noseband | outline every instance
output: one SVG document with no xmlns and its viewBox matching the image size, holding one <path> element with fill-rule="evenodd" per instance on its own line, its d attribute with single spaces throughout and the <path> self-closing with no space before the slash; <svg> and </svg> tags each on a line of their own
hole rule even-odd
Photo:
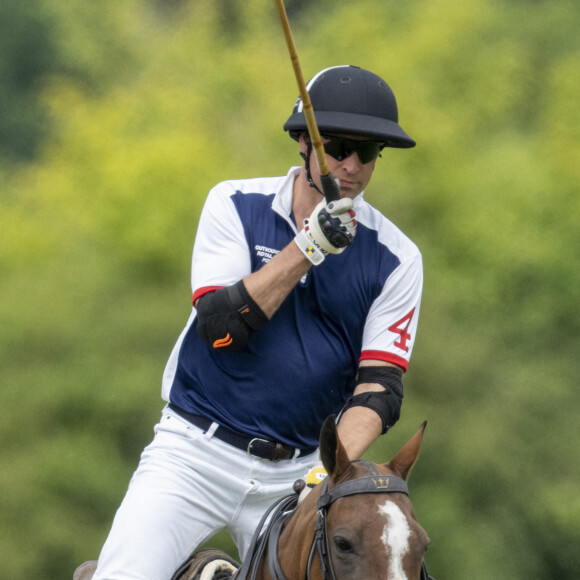
<svg viewBox="0 0 580 580">
<path fill-rule="evenodd" d="M 310 580 L 314 554 L 318 554 L 318 558 L 324 580 L 337 580 L 331 561 L 327 528 L 327 514 L 330 507 L 336 500 L 347 496 L 370 493 L 401 493 L 408 495 L 408 484 L 399 477 L 379 474 L 371 462 L 360 460 L 373 475 L 347 481 L 328 490 L 328 476 L 321 484 L 321 493 L 317 503 L 317 511 L 315 531 L 309 554 L 305 580 Z M 282 499 L 274 505 L 264 516 L 254 535 L 248 555 L 240 568 L 230 580 L 255 580 L 261 560 L 267 545 L 269 554 L 268 565 L 272 580 L 286 580 L 278 558 L 278 543 L 284 525 L 294 512 L 298 502 L 297 494 L 293 494 Z M 420 580 L 433 580 L 428 574 L 423 562 Z M 269 519 L 269 525 L 264 529 L 264 523 Z"/>
</svg>

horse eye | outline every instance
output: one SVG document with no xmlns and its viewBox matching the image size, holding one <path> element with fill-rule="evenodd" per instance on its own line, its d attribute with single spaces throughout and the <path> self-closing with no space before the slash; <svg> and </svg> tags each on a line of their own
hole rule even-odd
<svg viewBox="0 0 580 580">
<path fill-rule="evenodd" d="M 335 536 L 334 541 L 335 545 L 338 551 L 344 553 L 352 552 L 353 550 L 353 546 L 348 540 L 341 536 Z"/>
</svg>

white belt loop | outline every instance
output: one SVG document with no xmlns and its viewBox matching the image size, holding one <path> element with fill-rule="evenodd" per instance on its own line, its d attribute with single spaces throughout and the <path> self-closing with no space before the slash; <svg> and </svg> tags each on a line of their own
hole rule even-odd
<svg viewBox="0 0 580 580">
<path fill-rule="evenodd" d="M 293 456 L 291 459 L 291 460 L 294 464 L 296 461 L 296 460 L 300 454 L 300 450 L 299 448 L 295 448 Z"/>
<path fill-rule="evenodd" d="M 205 439 L 211 439 L 213 436 L 216 430 L 218 429 L 219 425 L 217 422 L 213 422 L 204 434 Z"/>
</svg>

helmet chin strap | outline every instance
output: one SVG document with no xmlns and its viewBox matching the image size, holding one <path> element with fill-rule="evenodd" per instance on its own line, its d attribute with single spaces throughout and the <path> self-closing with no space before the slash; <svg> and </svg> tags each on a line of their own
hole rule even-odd
<svg viewBox="0 0 580 580">
<path fill-rule="evenodd" d="M 320 194 L 324 196 L 324 194 L 314 182 L 311 174 L 310 167 L 310 159 L 313 148 L 312 141 L 307 137 L 307 152 L 305 153 L 300 152 L 300 156 L 302 157 L 305 162 L 305 168 L 307 181 L 309 182 L 309 186 L 317 190 Z"/>
</svg>

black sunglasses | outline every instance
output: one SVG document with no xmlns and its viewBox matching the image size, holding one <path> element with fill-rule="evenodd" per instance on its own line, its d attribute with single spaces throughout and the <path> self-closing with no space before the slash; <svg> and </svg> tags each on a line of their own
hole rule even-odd
<svg viewBox="0 0 580 580">
<path fill-rule="evenodd" d="M 371 141 L 361 141 L 338 137 L 325 135 L 321 135 L 327 142 L 323 144 L 325 152 L 338 161 L 342 161 L 356 152 L 362 164 L 366 164 L 378 158 L 384 145 L 380 143 Z"/>
</svg>

